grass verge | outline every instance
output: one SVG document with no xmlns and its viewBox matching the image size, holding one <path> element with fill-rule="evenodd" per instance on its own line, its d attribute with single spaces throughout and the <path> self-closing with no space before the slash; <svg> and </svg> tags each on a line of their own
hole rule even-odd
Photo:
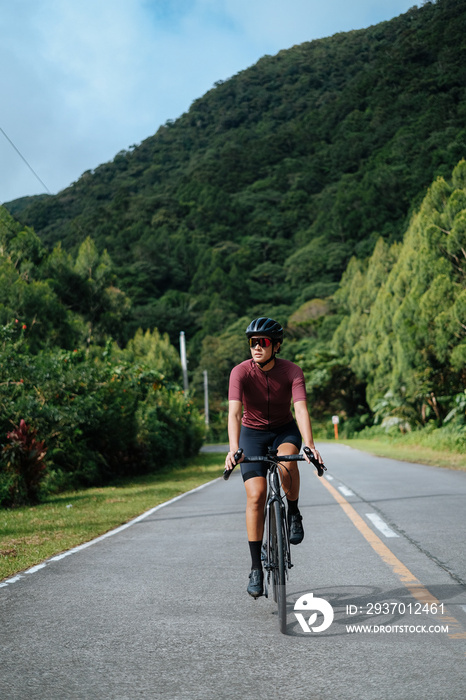
<svg viewBox="0 0 466 700">
<path fill-rule="evenodd" d="M 400 444 L 395 441 L 372 439 L 354 439 L 342 439 L 337 442 L 375 455 L 403 461 L 423 464 L 434 466 L 466 471 L 466 455 L 460 453 L 447 450 L 437 450 L 433 448 L 425 446 L 412 444 Z"/>
<path fill-rule="evenodd" d="M 214 453 L 206 453 L 193 458 L 187 466 L 161 471 L 157 473 L 119 482 L 111 486 L 64 493 L 50 497 L 38 506 L 0 510 L 0 581 L 42 562 L 52 556 L 88 541 L 126 522 L 157 505 L 222 475 L 224 456 Z"/>
</svg>

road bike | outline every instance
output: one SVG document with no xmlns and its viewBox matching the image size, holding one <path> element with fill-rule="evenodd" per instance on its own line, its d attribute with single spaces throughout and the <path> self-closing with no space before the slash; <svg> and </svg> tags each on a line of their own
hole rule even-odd
<svg viewBox="0 0 466 700">
<path fill-rule="evenodd" d="M 285 462 L 306 461 L 306 457 L 302 454 L 288 455 L 278 455 L 277 450 L 269 449 L 266 456 L 243 457 L 242 463 L 261 462 L 266 462 L 268 466 L 268 487 L 265 511 L 265 541 L 262 546 L 262 556 L 263 564 L 266 574 L 264 578 L 264 595 L 268 598 L 269 589 L 272 589 L 273 599 L 278 608 L 279 629 L 284 634 L 286 630 L 286 583 L 288 579 L 288 570 L 292 567 L 289 528 L 285 505 L 285 495 L 282 491 L 280 475 L 281 470 L 286 469 Z M 326 470 L 325 465 L 317 461 L 308 447 L 304 447 L 304 451 L 316 468 L 320 478 Z M 234 455 L 234 459 L 237 465 L 244 453 L 241 447 Z M 225 470 L 222 477 L 226 480 L 229 478 L 233 470 Z"/>
</svg>

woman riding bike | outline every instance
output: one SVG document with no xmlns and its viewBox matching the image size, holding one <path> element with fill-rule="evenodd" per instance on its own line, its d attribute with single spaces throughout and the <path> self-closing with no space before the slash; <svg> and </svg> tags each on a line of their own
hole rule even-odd
<svg viewBox="0 0 466 700">
<path fill-rule="evenodd" d="M 271 318 L 261 317 L 252 321 L 246 330 L 252 357 L 233 368 L 230 376 L 228 432 L 229 436 L 229 451 L 225 461 L 225 468 L 230 471 L 235 465 L 234 456 L 240 446 L 246 456 L 265 456 L 269 447 L 278 450 L 278 454 L 298 454 L 302 445 L 309 447 L 317 461 L 322 464 L 322 459 L 314 444 L 311 423 L 307 406 L 305 384 L 303 372 L 296 364 L 276 357 L 280 350 L 283 340 L 283 327 Z M 264 512 L 267 490 L 266 476 L 267 465 L 261 462 L 241 464 L 241 470 L 246 492 L 246 525 L 252 563 L 247 591 L 255 599 L 263 594 L 263 574 L 261 558 L 261 551 L 264 527 Z M 300 480 L 297 462 L 290 462 L 282 472 L 282 486 L 287 498 L 289 527 L 291 544 L 298 544 L 303 540 L 304 534 L 301 515 L 298 506 Z M 291 412 L 291 399 L 294 405 L 295 420 Z"/>
</svg>

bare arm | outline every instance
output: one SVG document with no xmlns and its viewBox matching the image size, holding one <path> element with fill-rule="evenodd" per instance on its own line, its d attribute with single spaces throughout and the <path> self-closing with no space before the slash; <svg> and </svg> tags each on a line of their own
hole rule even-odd
<svg viewBox="0 0 466 700">
<path fill-rule="evenodd" d="M 229 403 L 228 429 L 229 441 L 229 450 L 225 462 L 225 468 L 231 470 L 235 466 L 234 455 L 239 447 L 239 442 L 241 427 L 242 409 L 243 411 L 242 402 L 240 401 L 230 400 Z"/>
<path fill-rule="evenodd" d="M 323 463 L 322 457 L 315 447 L 313 438 L 311 422 L 306 401 L 296 401 L 294 405 L 296 420 L 305 446 L 309 447 L 313 453 L 315 458 L 321 463 Z"/>
</svg>

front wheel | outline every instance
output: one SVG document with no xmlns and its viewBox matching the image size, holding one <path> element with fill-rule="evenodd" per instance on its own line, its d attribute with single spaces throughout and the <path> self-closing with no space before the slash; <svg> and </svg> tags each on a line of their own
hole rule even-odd
<svg viewBox="0 0 466 700">
<path fill-rule="evenodd" d="M 286 629 L 286 581 L 285 558 L 284 527 L 282 506 L 278 501 L 274 501 L 272 513 L 271 542 L 273 554 L 273 584 L 274 600 L 277 602 L 280 632 L 285 633 Z"/>
</svg>

